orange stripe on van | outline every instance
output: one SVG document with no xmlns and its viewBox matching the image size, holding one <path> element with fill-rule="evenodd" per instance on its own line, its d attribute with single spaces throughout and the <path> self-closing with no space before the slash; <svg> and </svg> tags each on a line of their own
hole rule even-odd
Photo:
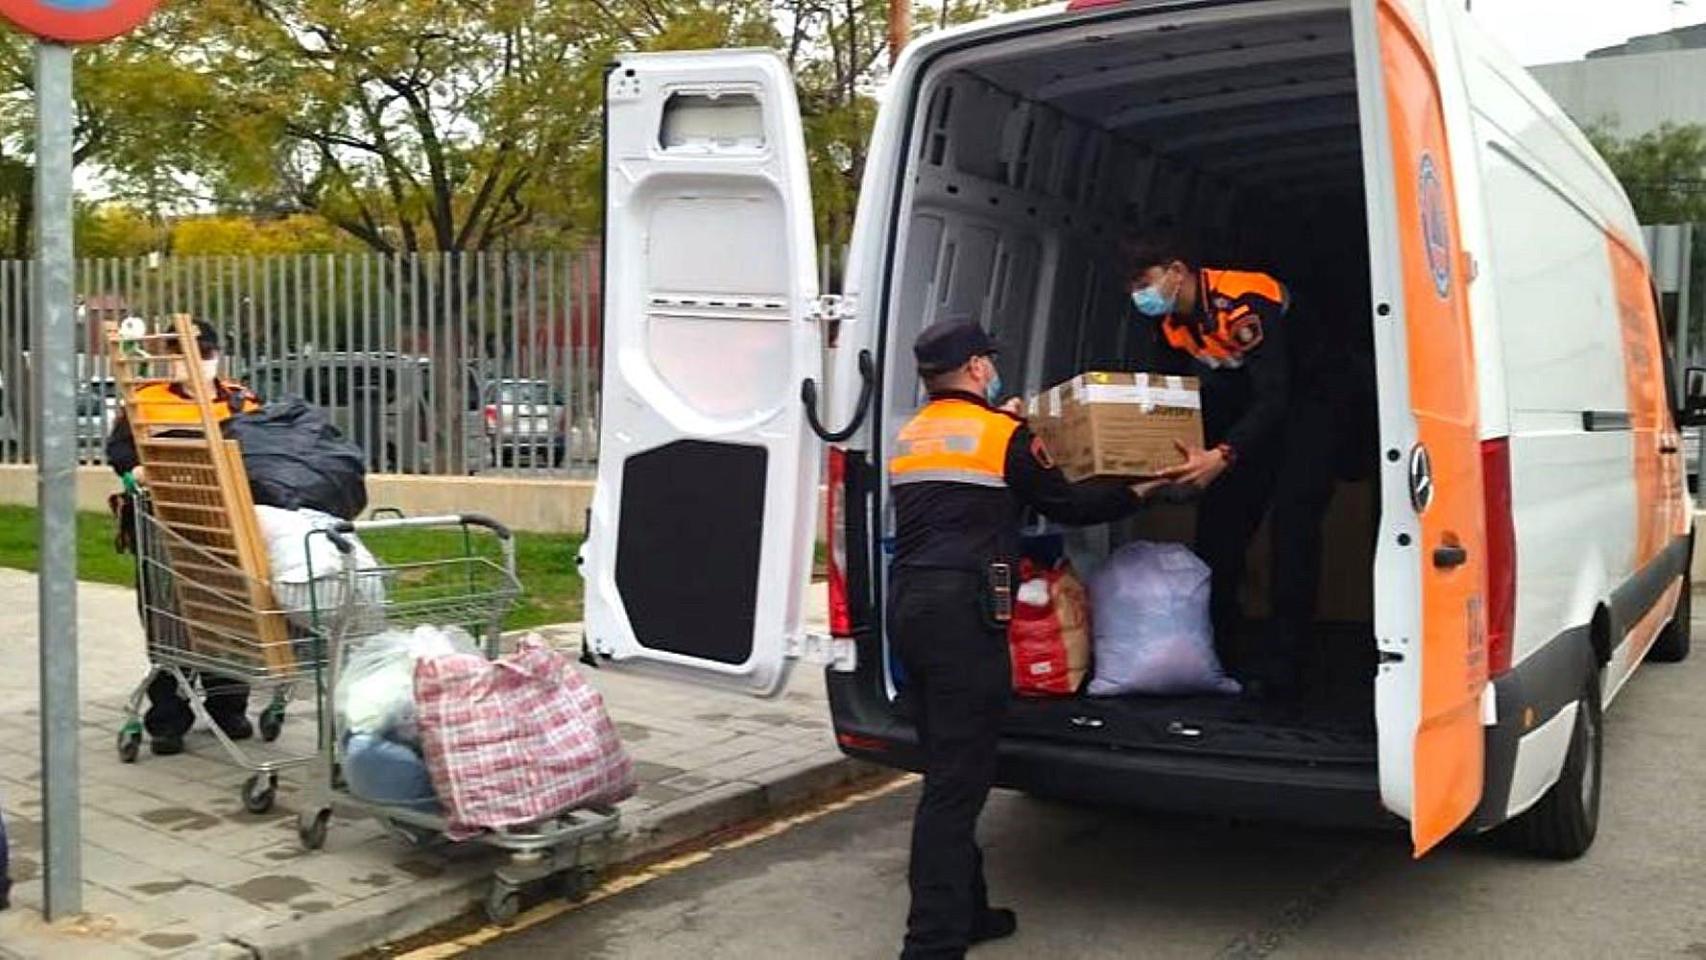
<svg viewBox="0 0 1706 960">
<path fill-rule="evenodd" d="M 1617 303 L 1625 374 L 1627 403 L 1632 431 L 1637 507 L 1635 516 L 1636 550 L 1629 570 L 1633 573 L 1648 565 L 1675 537 L 1686 534 L 1688 527 L 1682 457 L 1662 453 L 1663 448 L 1681 450 L 1681 435 L 1675 428 L 1665 387 L 1664 355 L 1650 277 L 1643 257 L 1627 241 L 1612 233 L 1607 233 L 1607 246 Z"/>
<path fill-rule="evenodd" d="M 1411 548 L 1422 571 L 1421 686 L 1414 744 L 1411 831 L 1417 857 L 1453 833 L 1478 805 L 1483 789 L 1485 743 L 1480 714 L 1480 696 L 1487 682 L 1485 585 L 1487 555 L 1475 369 L 1453 180 L 1436 77 L 1425 39 L 1400 6 L 1381 0 L 1378 22 L 1394 168 L 1411 400 L 1420 442 L 1431 457 L 1435 496 L 1420 516 L 1421 541 Z M 1455 569 L 1440 570 L 1431 563 L 1432 552 L 1441 545 L 1462 545 L 1469 560 Z"/>
</svg>

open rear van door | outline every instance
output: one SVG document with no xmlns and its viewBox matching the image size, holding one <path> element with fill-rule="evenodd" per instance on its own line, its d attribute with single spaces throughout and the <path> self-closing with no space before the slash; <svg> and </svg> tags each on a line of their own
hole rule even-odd
<svg viewBox="0 0 1706 960">
<path fill-rule="evenodd" d="M 799 392 L 803 379 L 822 376 L 821 334 L 812 316 L 817 297 L 815 240 L 803 133 L 793 82 L 782 60 L 766 50 L 630 55 L 614 66 L 607 79 L 605 330 L 599 466 L 588 541 L 582 552 L 588 648 L 602 659 L 764 696 L 778 692 L 786 678 L 787 655 L 801 637 L 802 609 L 814 541 L 820 447 L 806 426 Z"/>
<path fill-rule="evenodd" d="M 1370 226 L 1383 461 L 1383 509 L 1376 565 L 1376 634 L 1381 660 L 1375 688 L 1383 804 L 1411 822 L 1414 851 L 1419 857 L 1457 829 L 1479 803 L 1483 786 L 1482 694 L 1487 683 L 1485 585 L 1487 553 L 1474 355 L 1455 195 L 1438 82 L 1420 0 L 1355 0 L 1354 14 Z"/>
</svg>

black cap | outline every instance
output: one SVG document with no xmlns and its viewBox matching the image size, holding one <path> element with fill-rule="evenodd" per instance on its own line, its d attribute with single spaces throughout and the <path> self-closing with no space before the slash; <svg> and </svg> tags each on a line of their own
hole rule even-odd
<svg viewBox="0 0 1706 960">
<path fill-rule="evenodd" d="M 976 356 L 993 355 L 999 352 L 996 344 L 978 324 L 967 321 L 940 321 L 920 332 L 913 349 L 919 372 L 926 374 L 944 373 L 960 367 Z"/>
</svg>

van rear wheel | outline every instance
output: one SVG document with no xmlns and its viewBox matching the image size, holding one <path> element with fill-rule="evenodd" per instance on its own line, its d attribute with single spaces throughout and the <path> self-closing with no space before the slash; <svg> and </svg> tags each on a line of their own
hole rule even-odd
<svg viewBox="0 0 1706 960">
<path fill-rule="evenodd" d="M 1559 860 L 1573 860 L 1586 853 L 1595 839 L 1601 798 L 1603 739 L 1603 730 L 1597 670 L 1585 686 L 1564 765 L 1557 781 L 1535 805 L 1502 828 L 1500 832 L 1513 846 L 1537 856 Z"/>
<path fill-rule="evenodd" d="M 1691 584 L 1685 579 L 1672 620 L 1663 630 L 1647 654 L 1647 659 L 1654 662 L 1665 663 L 1681 662 L 1689 656 L 1691 645 L 1691 617 L 1692 595 Z"/>
</svg>

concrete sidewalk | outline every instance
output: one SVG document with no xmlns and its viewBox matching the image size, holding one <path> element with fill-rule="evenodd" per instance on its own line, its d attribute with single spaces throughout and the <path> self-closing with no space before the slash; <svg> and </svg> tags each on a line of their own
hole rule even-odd
<svg viewBox="0 0 1706 960">
<path fill-rule="evenodd" d="M 464 912 L 484 896 L 494 856 L 477 848 L 417 849 L 385 834 L 375 823 L 338 814 L 323 852 L 304 853 L 294 833 L 300 779 L 294 770 L 282 775 L 277 807 L 264 817 L 245 813 L 238 793 L 247 773 L 224 763 L 216 741 L 203 731 L 191 736 L 191 755 L 119 763 L 113 747 L 125 700 L 146 667 L 131 591 L 85 584 L 80 589 L 85 917 L 49 927 L 41 920 L 38 713 L 34 576 L 0 569 L 0 773 L 0 802 L 13 844 L 14 909 L 0 914 L 0 958 L 273 957 L 330 958 L 419 932 Z M 646 855 L 869 775 L 872 769 L 841 757 L 831 739 L 820 669 L 802 666 L 783 697 L 763 701 L 589 669 L 637 761 L 641 792 L 623 806 L 624 828 L 612 857 L 619 862 Z M 275 749 L 290 754 L 311 752 L 315 726 L 310 705 L 299 703 Z M 579 644 L 576 627 L 540 631 L 561 645 Z"/>
</svg>

